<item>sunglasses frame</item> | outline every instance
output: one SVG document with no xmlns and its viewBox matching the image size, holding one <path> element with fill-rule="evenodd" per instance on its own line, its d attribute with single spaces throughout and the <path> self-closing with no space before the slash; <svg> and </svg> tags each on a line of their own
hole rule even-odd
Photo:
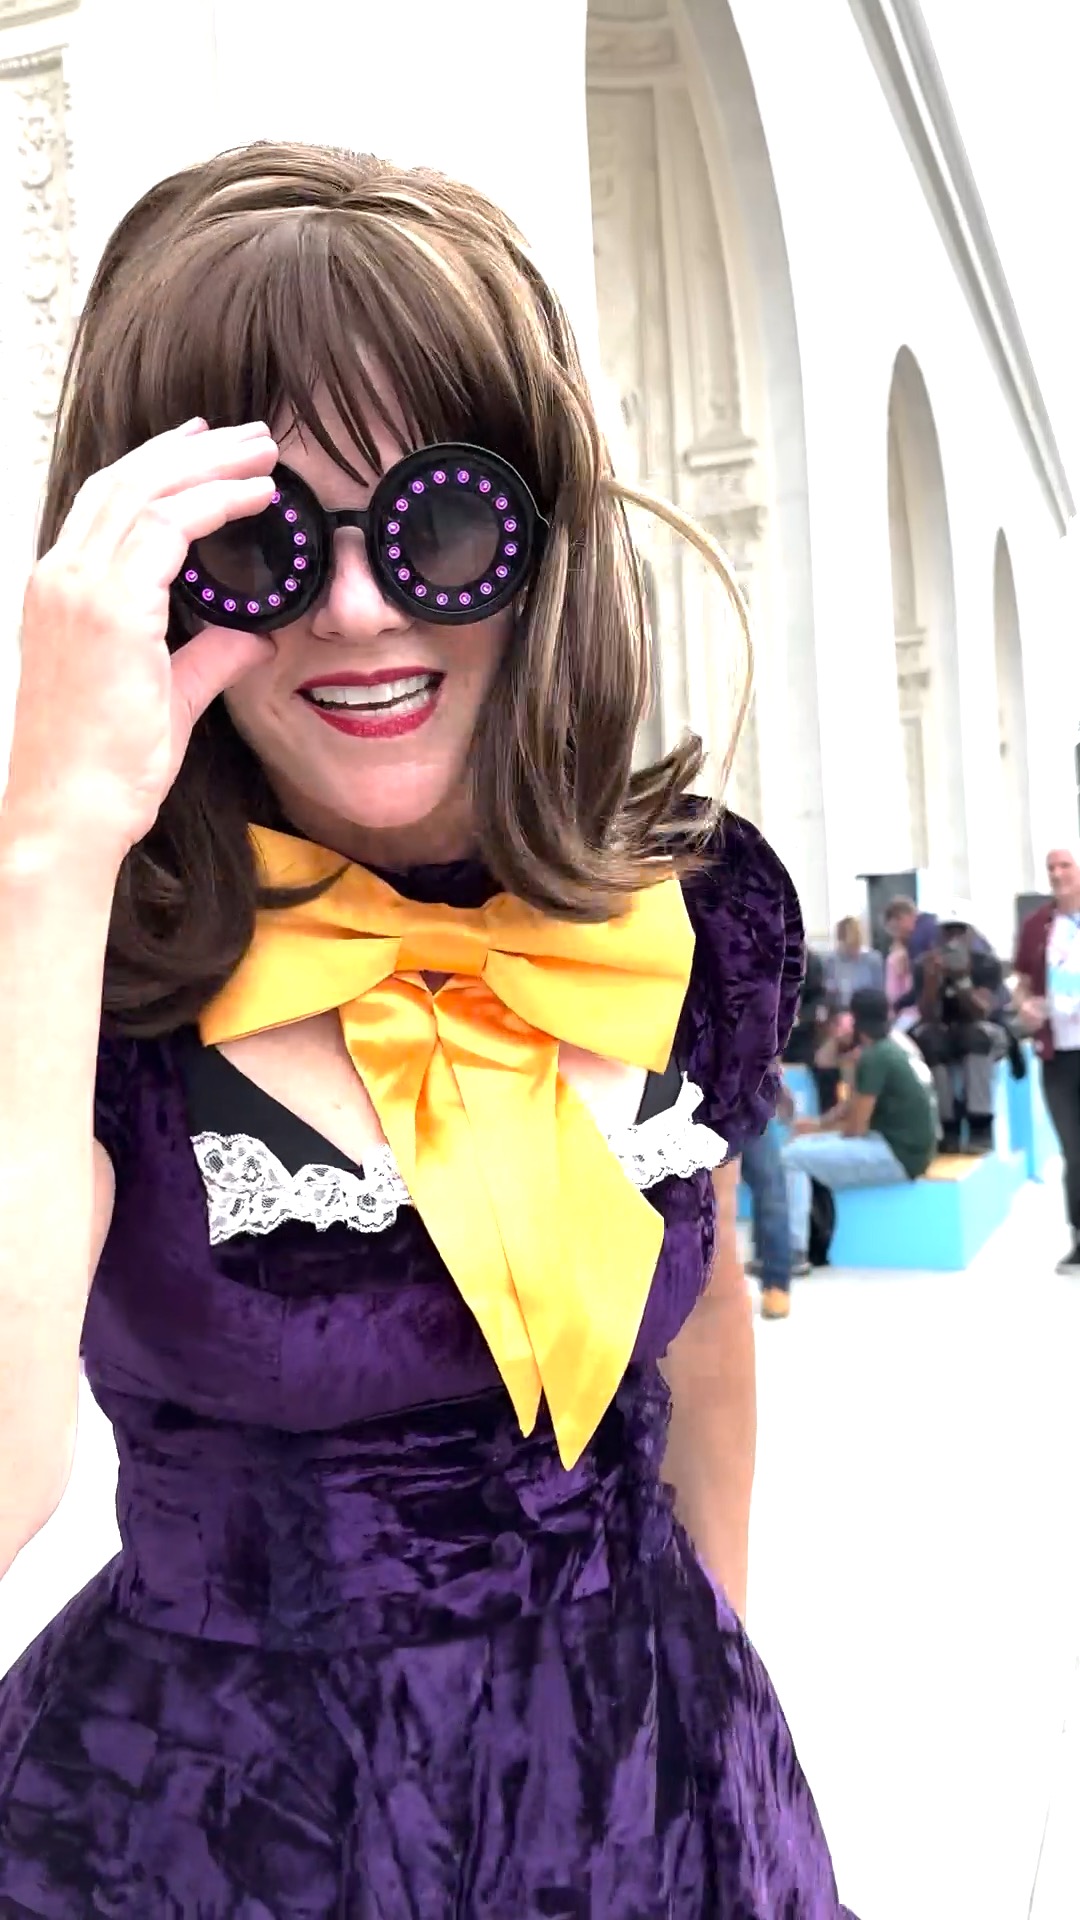
<svg viewBox="0 0 1080 1920">
<path fill-rule="evenodd" d="M 363 532 L 369 565 L 386 601 L 429 624 L 465 625 L 489 618 L 513 601 L 526 585 L 549 529 L 521 475 L 501 457 L 465 442 L 446 442 L 416 450 L 388 469 L 380 478 L 365 509 L 331 511 L 324 508 L 306 481 L 283 462 L 272 470 L 277 489 L 269 506 L 281 512 L 296 550 L 292 565 L 270 591 L 247 601 L 210 572 L 199 558 L 200 541 L 192 544 L 173 589 L 178 600 L 205 623 L 261 633 L 289 625 L 303 616 L 323 592 L 332 566 L 334 536 L 340 528 L 356 528 Z M 451 586 L 426 580 L 409 561 L 402 536 L 405 517 L 414 502 L 435 487 L 480 497 L 502 521 L 495 555 L 482 574 Z"/>
</svg>

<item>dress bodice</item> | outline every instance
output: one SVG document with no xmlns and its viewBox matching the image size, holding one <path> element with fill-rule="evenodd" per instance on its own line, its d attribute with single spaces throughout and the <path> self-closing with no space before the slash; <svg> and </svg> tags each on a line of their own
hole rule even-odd
<svg viewBox="0 0 1080 1920">
<path fill-rule="evenodd" d="M 109 1038 L 102 1041 L 97 1092 L 97 1129 L 117 1168 L 113 1223 L 89 1302 L 82 1347 L 92 1387 L 167 1401 L 207 1417 L 293 1431 L 326 1430 L 398 1411 L 483 1394 L 499 1387 L 492 1358 L 416 1211 L 404 1208 L 378 1235 L 358 1234 L 342 1223 L 316 1231 L 304 1221 L 286 1220 L 272 1232 L 211 1245 L 205 1186 L 194 1145 L 176 1036 L 153 1041 Z M 692 976 L 675 1045 L 676 1064 L 703 1093 L 701 1120 L 721 1134 L 732 1154 L 762 1123 L 772 1104 L 771 1066 L 792 1009 L 801 967 L 801 927 L 788 876 L 754 830 L 729 815 L 707 866 L 683 883 L 697 941 Z M 633 1355 L 638 1363 L 659 1358 L 689 1313 L 707 1277 L 714 1241 L 711 1182 L 699 1168 L 687 1178 L 664 1179 L 646 1195 L 665 1220 L 664 1242 Z M 481 868 L 468 862 L 395 876 L 397 888 L 413 896 L 475 906 L 496 890 Z"/>
<path fill-rule="evenodd" d="M 671 1517 L 659 1476 L 667 1398 L 655 1365 L 693 1308 L 711 1268 L 715 1220 L 710 1173 L 702 1163 L 647 1184 L 646 1197 L 664 1219 L 663 1243 L 624 1384 L 576 1466 L 563 1470 L 544 1407 L 533 1434 L 523 1437 L 483 1336 L 413 1206 L 394 1207 L 378 1232 L 359 1231 L 345 1219 L 282 1218 L 272 1229 L 214 1238 L 178 1035 L 155 1040 L 102 1039 L 95 1123 L 117 1171 L 114 1217 L 87 1307 L 82 1348 L 88 1379 L 117 1436 L 123 1601 L 138 1620 L 170 1630 L 283 1647 L 431 1637 L 608 1585 L 619 1558 L 661 1545 Z M 680 1074 L 700 1092 L 700 1119 L 734 1151 L 764 1124 L 774 1099 L 771 1067 L 791 1019 L 802 969 L 802 929 L 788 878 L 754 830 L 730 818 L 708 864 L 683 882 L 697 946 L 673 1055 Z M 493 890 L 474 867 L 395 878 L 399 889 L 432 887 L 452 903 L 472 904 Z"/>
</svg>

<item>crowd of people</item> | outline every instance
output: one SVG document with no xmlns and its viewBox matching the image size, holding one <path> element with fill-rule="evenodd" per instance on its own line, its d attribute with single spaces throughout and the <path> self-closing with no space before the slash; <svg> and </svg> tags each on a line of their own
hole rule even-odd
<svg viewBox="0 0 1080 1920">
<path fill-rule="evenodd" d="M 1071 851 L 1058 849 L 1046 858 L 1050 898 L 1023 922 L 1014 956 L 1007 966 L 976 927 L 968 904 L 954 901 L 937 915 L 898 895 L 884 910 L 882 946 L 867 945 L 861 920 L 847 915 L 837 924 L 834 947 L 825 956 L 809 950 L 799 1015 L 783 1063 L 808 1069 L 816 1111 L 800 1111 L 786 1090 L 776 1125 L 744 1149 L 742 1169 L 752 1200 L 753 1257 L 749 1268 L 761 1280 L 763 1318 L 787 1317 L 791 1280 L 827 1260 L 836 1191 L 859 1186 L 887 1187 L 922 1178 L 937 1155 L 983 1155 L 994 1150 L 994 1090 L 997 1065 L 1007 1057 L 1017 1078 L 1027 1071 L 1022 1041 L 1034 1040 L 1048 1110 L 1061 1146 L 1072 1244 L 1057 1271 L 1080 1271 L 1080 864 Z"/>
</svg>

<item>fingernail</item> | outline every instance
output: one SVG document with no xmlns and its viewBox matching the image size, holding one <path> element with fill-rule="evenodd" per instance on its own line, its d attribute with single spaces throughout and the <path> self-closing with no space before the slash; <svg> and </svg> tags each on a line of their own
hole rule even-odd
<svg viewBox="0 0 1080 1920">
<path fill-rule="evenodd" d="M 196 416 L 184 423 L 175 430 L 180 433 L 187 433 L 206 428 L 207 424 L 206 420 L 200 416 Z"/>
</svg>

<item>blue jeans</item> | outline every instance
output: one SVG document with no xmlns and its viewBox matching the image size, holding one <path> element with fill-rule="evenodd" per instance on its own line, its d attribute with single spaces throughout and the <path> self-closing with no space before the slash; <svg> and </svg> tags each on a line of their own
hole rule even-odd
<svg viewBox="0 0 1080 1920">
<path fill-rule="evenodd" d="M 781 1158 L 786 1177 L 791 1243 L 796 1258 L 805 1258 L 809 1241 L 812 1178 L 832 1190 L 904 1184 L 910 1177 L 882 1136 L 871 1132 L 864 1136 L 848 1138 L 832 1131 L 795 1138 L 783 1146 Z"/>
<path fill-rule="evenodd" d="M 751 1220 L 754 1255 L 761 1266 L 761 1286 L 789 1291 L 791 1279 L 791 1251 L 788 1192 L 779 1138 L 771 1124 L 763 1135 L 745 1144 L 742 1151 L 742 1175 L 750 1191 L 752 1204 Z"/>
</svg>

